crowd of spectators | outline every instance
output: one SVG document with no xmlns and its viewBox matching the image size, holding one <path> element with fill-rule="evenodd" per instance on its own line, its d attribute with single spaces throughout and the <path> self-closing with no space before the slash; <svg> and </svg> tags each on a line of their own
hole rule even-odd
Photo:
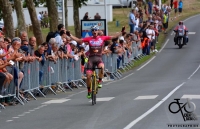
<svg viewBox="0 0 200 129">
<path fill-rule="evenodd" d="M 74 41 L 66 35 L 66 31 L 63 24 L 59 24 L 58 29 L 55 33 L 53 37 L 47 35 L 45 42 L 38 46 L 36 44 L 36 38 L 33 36 L 28 39 L 27 32 L 21 32 L 19 38 L 17 37 L 12 39 L 6 38 L 2 35 L 0 35 L 0 99 L 0 103 L 5 106 L 11 105 L 15 105 L 17 101 L 11 101 L 13 97 L 3 97 L 11 82 L 14 81 L 14 85 L 19 92 L 22 97 L 25 95 L 21 87 L 23 81 L 24 75 L 24 65 L 27 64 L 23 62 L 28 62 L 39 61 L 41 65 L 44 65 L 47 59 L 57 64 L 58 59 L 65 59 L 76 60 L 81 59 L 81 71 L 84 77 L 84 67 L 87 62 L 87 58 L 89 49 L 89 46 L 84 43 L 82 45 L 78 45 L 76 41 Z M 158 52 L 156 48 L 156 43 L 158 43 L 159 33 L 163 32 L 165 33 L 167 32 L 169 15 L 171 10 L 170 6 L 164 4 L 160 10 L 157 5 L 152 5 L 152 9 L 143 10 L 142 7 L 138 6 L 131 10 L 129 17 L 130 32 L 125 32 L 119 37 L 110 41 L 106 41 L 105 44 L 103 54 L 107 55 L 113 53 L 118 54 L 117 63 L 117 68 L 119 69 L 122 60 L 126 55 L 129 59 L 134 51 L 133 44 L 138 44 L 138 50 L 142 50 L 143 55 L 150 55 L 150 53 Z M 43 73 L 44 72 L 40 69 L 38 74 L 39 78 L 39 83 L 41 84 Z M 12 62 L 19 62 L 19 71 L 14 65 L 13 67 Z M 99 35 L 104 35 L 103 31 L 99 31 Z M 145 13 L 148 18 L 149 19 L 145 20 Z M 12 73 L 12 69 L 14 69 L 14 73 Z M 25 98 L 28 100 L 30 98 Z"/>
</svg>

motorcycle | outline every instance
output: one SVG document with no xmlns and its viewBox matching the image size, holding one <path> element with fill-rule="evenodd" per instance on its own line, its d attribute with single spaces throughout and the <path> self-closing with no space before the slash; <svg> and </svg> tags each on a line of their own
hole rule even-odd
<svg viewBox="0 0 200 129">
<path fill-rule="evenodd" d="M 179 48 L 180 49 L 185 45 L 184 40 L 184 30 L 182 29 L 177 29 L 179 30 L 175 31 L 176 35 L 174 39 L 174 40 L 177 46 L 178 44 Z"/>
</svg>

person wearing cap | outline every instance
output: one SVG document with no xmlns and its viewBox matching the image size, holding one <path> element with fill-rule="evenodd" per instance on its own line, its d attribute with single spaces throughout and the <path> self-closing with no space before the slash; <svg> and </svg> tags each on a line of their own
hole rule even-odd
<svg viewBox="0 0 200 129">
<path fill-rule="evenodd" d="M 89 59 L 87 69 L 88 67 L 87 73 L 86 71 L 87 77 L 87 85 L 88 91 L 87 98 L 90 99 L 91 97 L 91 87 L 90 89 L 91 83 L 92 70 L 96 65 L 98 68 L 102 68 L 99 73 L 98 87 L 101 88 L 102 86 L 102 80 L 104 73 L 104 64 L 102 58 L 103 47 L 105 42 L 105 41 L 113 39 L 118 37 L 125 31 L 125 27 L 122 27 L 121 33 L 116 34 L 116 36 L 100 36 L 98 35 L 99 31 L 99 26 L 95 25 L 91 27 L 92 36 L 81 39 L 78 38 L 72 35 L 71 35 L 69 31 L 67 31 L 67 35 L 77 42 L 77 43 L 82 44 L 83 42 L 88 44 L 90 48 L 89 49 Z"/>
</svg>

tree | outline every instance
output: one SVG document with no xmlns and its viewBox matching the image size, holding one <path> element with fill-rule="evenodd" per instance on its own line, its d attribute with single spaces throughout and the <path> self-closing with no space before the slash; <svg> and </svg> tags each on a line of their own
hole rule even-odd
<svg viewBox="0 0 200 129">
<path fill-rule="evenodd" d="M 11 3 L 7 0 L 0 0 L 0 7 L 2 12 L 3 22 L 4 20 L 5 34 L 6 36 L 12 39 L 13 38 L 15 37 L 14 30 L 13 20 L 12 15 L 12 8 Z"/>
<path fill-rule="evenodd" d="M 46 3 L 47 3 L 48 13 L 49 18 L 50 22 L 50 31 L 54 32 L 55 31 L 57 30 L 58 22 L 58 16 L 57 5 L 55 0 L 47 0 Z"/>
<path fill-rule="evenodd" d="M 67 0 L 65 2 L 65 27 L 68 31 L 68 7 L 67 4 L 68 6 Z"/>
<path fill-rule="evenodd" d="M 30 16 L 31 21 L 32 23 L 34 36 L 36 37 L 37 41 L 37 45 L 39 45 L 43 43 L 43 38 L 41 30 L 41 27 L 39 21 L 38 21 L 36 12 L 35 7 L 33 1 L 34 0 L 26 0 L 26 2 Z"/>
<path fill-rule="evenodd" d="M 14 6 L 16 11 L 18 23 L 19 34 L 21 31 L 26 31 L 26 25 L 24 17 L 23 8 L 22 7 L 21 0 L 14 0 Z"/>
<path fill-rule="evenodd" d="M 81 36 L 81 32 L 80 24 L 79 20 L 80 22 L 79 17 L 79 9 L 83 4 L 86 5 L 86 2 L 89 0 L 73 0 L 73 10 L 74 14 L 73 15 L 74 21 L 74 25 L 75 35 L 80 38 Z"/>
</svg>

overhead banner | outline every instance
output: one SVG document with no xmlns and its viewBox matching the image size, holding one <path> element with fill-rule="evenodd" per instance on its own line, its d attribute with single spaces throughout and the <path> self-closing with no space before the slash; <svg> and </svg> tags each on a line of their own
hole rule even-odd
<svg viewBox="0 0 200 129">
<path fill-rule="evenodd" d="M 98 25 L 100 30 L 104 32 L 104 35 L 106 35 L 106 19 L 99 19 L 97 20 L 81 20 L 81 34 L 82 38 L 83 38 L 87 37 L 92 36 L 91 27 L 95 25 Z"/>
</svg>

